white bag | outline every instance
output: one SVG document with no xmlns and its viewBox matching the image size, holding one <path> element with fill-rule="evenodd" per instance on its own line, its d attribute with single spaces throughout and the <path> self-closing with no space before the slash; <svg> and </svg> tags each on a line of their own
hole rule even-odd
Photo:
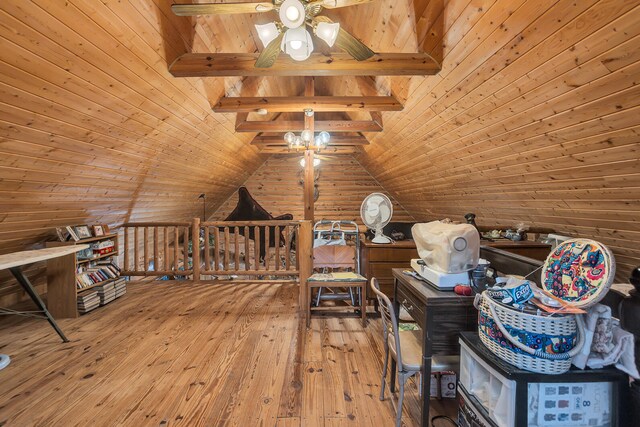
<svg viewBox="0 0 640 427">
<path fill-rule="evenodd" d="M 480 238 L 477 229 L 469 224 L 451 224 L 438 221 L 416 224 L 412 228 L 412 234 L 416 244 L 420 258 L 422 258 L 428 267 L 444 273 L 460 273 L 473 269 L 478 265 L 479 257 Z"/>
</svg>

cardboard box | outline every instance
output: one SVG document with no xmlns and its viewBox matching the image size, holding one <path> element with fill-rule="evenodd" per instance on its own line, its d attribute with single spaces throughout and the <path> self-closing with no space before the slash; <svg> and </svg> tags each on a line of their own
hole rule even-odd
<svg viewBox="0 0 640 427">
<path fill-rule="evenodd" d="M 431 373 L 430 390 L 430 396 L 433 398 L 439 396 L 443 398 L 456 398 L 457 377 L 455 372 L 451 371 L 444 371 L 446 372 Z M 441 377 L 439 382 L 437 376 Z M 440 393 L 438 392 L 440 389 Z"/>
</svg>

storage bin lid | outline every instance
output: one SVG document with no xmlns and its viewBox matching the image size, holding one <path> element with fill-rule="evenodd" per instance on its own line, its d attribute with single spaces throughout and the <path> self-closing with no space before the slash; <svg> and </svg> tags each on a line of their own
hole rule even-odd
<svg viewBox="0 0 640 427">
<path fill-rule="evenodd" d="M 589 307 L 600 301 L 607 293 L 614 279 L 615 273 L 615 260 L 610 250 L 601 243 L 587 239 L 570 239 L 558 245 L 548 256 L 543 266 L 541 281 L 544 291 L 578 307 Z"/>
</svg>

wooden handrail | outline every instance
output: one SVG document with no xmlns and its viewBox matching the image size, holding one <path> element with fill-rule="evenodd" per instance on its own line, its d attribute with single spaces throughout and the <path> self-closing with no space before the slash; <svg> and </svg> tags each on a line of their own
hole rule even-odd
<svg viewBox="0 0 640 427">
<path fill-rule="evenodd" d="M 124 253 L 124 276 L 175 276 L 188 277 L 192 280 L 200 280 L 202 276 L 257 276 L 286 278 L 291 277 L 306 285 L 306 279 L 311 275 L 313 234 L 311 221 L 204 221 L 196 218 L 191 222 L 154 222 L 126 223 L 122 225 Z M 306 286 L 301 286 L 301 308 L 306 297 Z"/>
</svg>

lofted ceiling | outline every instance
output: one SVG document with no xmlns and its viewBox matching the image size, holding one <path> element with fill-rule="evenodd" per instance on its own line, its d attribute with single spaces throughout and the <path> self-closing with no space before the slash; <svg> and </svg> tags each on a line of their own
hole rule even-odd
<svg viewBox="0 0 640 427">
<path fill-rule="evenodd" d="M 459 218 L 468 211 L 477 212 L 480 225 L 511 225 L 521 221 L 563 233 L 593 237 L 613 247 L 623 276 L 640 261 L 640 237 L 639 62 L 640 2 L 636 0 L 378 0 L 325 13 L 377 52 L 428 52 L 443 65 L 435 76 L 316 77 L 316 95 L 364 96 L 393 95 L 404 104 L 403 112 L 383 112 L 383 132 L 364 133 L 370 144 L 361 146 L 357 159 L 415 219 Z M 184 52 L 255 53 L 262 49 L 253 25 L 274 19 L 272 14 L 178 17 L 172 13 L 170 0 L 32 0 L 6 0 L 0 3 L 0 133 L 0 253 L 25 248 L 53 237 L 52 227 L 82 223 L 120 224 L 125 221 L 184 220 L 200 214 L 199 193 L 207 193 L 208 211 L 213 212 L 270 157 L 250 142 L 257 134 L 235 132 L 236 114 L 211 112 L 222 96 L 301 96 L 305 87 L 304 77 L 174 78 L 167 67 Z M 337 113 L 337 117 L 370 121 L 367 113 Z M 277 120 L 300 117 L 284 112 Z"/>
</svg>

